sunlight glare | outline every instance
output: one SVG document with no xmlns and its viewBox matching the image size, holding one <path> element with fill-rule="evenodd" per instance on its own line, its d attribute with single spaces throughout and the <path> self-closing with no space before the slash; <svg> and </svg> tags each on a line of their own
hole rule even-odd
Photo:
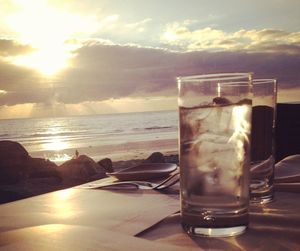
<svg viewBox="0 0 300 251">
<path fill-rule="evenodd" d="M 176 41 L 178 37 L 175 32 L 171 31 L 166 31 L 163 35 L 163 39 L 167 41 L 172 42 Z"/>
<path fill-rule="evenodd" d="M 235 131 L 234 132 L 230 138 L 228 142 L 228 143 L 232 142 L 236 145 L 236 149 L 235 150 L 239 161 L 241 161 L 244 159 L 245 151 L 244 146 L 245 142 L 249 142 L 249 137 L 251 129 L 251 124 L 249 123 L 250 119 L 249 118 L 251 115 L 251 110 L 248 105 L 244 105 L 240 106 L 237 106 L 233 108 L 232 113 L 232 117 L 234 125 L 233 127 Z"/>
<path fill-rule="evenodd" d="M 50 139 L 50 142 L 43 144 L 44 151 L 45 150 L 60 151 L 68 148 L 68 144 L 65 142 L 59 137 L 54 137 Z"/>
<path fill-rule="evenodd" d="M 68 60 L 66 59 L 70 58 L 70 55 L 64 50 L 58 50 L 54 48 L 48 48 L 48 50 L 43 50 L 35 52 L 29 55 L 21 56 L 17 57 L 13 60 L 16 65 L 21 65 L 36 69 L 44 75 L 49 76 L 54 74 L 60 70 L 67 67 L 68 65 Z"/>
<path fill-rule="evenodd" d="M 49 160 L 54 162 L 57 163 L 62 163 L 67 161 L 73 158 L 72 157 L 72 156 L 69 155 L 65 153 L 56 153 L 49 156 L 47 155 L 43 156 L 46 158 L 44 159 L 49 159 Z"/>
<path fill-rule="evenodd" d="M 74 195 L 75 191 L 74 189 L 66 189 L 58 191 L 57 191 L 54 193 L 53 194 L 51 203 L 52 207 L 51 208 L 53 211 L 53 213 L 56 217 L 65 219 L 68 218 L 72 217 L 76 213 L 74 208 L 74 204 L 71 199 Z"/>
<path fill-rule="evenodd" d="M 84 17 L 84 16 L 72 13 L 68 13 L 50 6 L 46 0 L 33 0 L 29 2 L 27 1 L 15 0 L 15 4 L 19 7 L 19 11 L 9 16 L 7 20 L 8 25 L 15 31 L 23 43 L 31 45 L 35 49 L 33 53 L 15 57 L 11 59 L 12 63 L 33 68 L 46 75 L 51 75 L 68 66 L 68 62 L 72 55 L 71 51 L 75 46 L 65 42 L 73 36 L 79 37 L 85 34 L 94 32 L 97 26 L 95 17 Z"/>
<path fill-rule="evenodd" d="M 71 189 L 66 189 L 58 191 L 55 194 L 56 200 L 59 201 L 64 201 L 70 198 L 74 193 L 75 192 Z"/>
</svg>

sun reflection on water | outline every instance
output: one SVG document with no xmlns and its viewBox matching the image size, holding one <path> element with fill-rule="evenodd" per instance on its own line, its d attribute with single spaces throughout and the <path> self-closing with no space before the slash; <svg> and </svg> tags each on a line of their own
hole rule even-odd
<svg viewBox="0 0 300 251">
<path fill-rule="evenodd" d="M 46 154 L 44 155 L 45 159 L 50 159 L 48 160 L 53 161 L 59 164 L 60 163 L 70 160 L 73 157 L 65 153 L 53 153 L 55 154 L 48 155 Z"/>
<path fill-rule="evenodd" d="M 51 137 L 51 140 L 50 138 L 49 142 L 43 144 L 43 146 L 44 150 L 59 151 L 66 149 L 69 147 L 69 144 L 66 142 L 60 137 L 58 136 L 54 136 L 56 137 Z"/>
<path fill-rule="evenodd" d="M 61 163 L 71 159 L 72 157 L 70 153 L 71 144 L 68 137 L 66 135 L 69 131 L 68 124 L 64 120 L 55 119 L 51 120 L 48 120 L 44 127 L 45 129 L 42 134 L 45 135 L 41 144 L 41 147 L 44 152 L 44 158 L 48 159 L 57 163 Z"/>
</svg>

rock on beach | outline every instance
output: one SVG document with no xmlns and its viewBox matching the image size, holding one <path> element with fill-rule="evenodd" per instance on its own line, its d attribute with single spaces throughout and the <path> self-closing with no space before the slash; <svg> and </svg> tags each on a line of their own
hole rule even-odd
<svg viewBox="0 0 300 251">
<path fill-rule="evenodd" d="M 68 160 L 59 166 L 49 160 L 41 158 L 32 158 L 27 151 L 20 143 L 6 140 L 7 141 L 0 141 L 0 203 L 4 203 L 45 193 L 78 185 L 95 180 L 107 177 L 106 173 L 137 165 L 144 162 L 151 163 L 162 163 L 166 162 L 173 163 L 178 163 L 178 155 L 173 155 L 165 156 L 159 152 L 155 152 L 145 159 L 136 159 L 125 161 L 112 162 L 110 158 L 105 158 L 97 162 L 85 155 L 75 155 L 73 159 Z"/>
<path fill-rule="evenodd" d="M 85 183 L 96 179 L 100 179 L 108 176 L 104 173 L 106 173 L 104 169 L 99 168 L 99 166 L 94 160 L 89 157 L 85 155 L 81 155 L 76 158 L 67 161 L 58 167 L 60 173 L 63 180 L 64 185 L 71 186 L 72 186 Z"/>
<path fill-rule="evenodd" d="M 24 147 L 20 144 L 16 142 L 10 141 L 0 141 L 0 184 L 13 184 L 23 179 L 27 176 L 29 169 L 27 162 L 29 161 L 30 157 L 28 153 Z"/>
<path fill-rule="evenodd" d="M 106 177 L 104 168 L 100 166 L 93 160 L 87 156 L 83 155 L 77 157 L 66 162 L 60 166 L 49 160 L 41 158 L 35 158 L 31 157 L 24 147 L 20 143 L 6 140 L 7 141 L 0 141 L 0 203 L 3 203 L 25 198 L 40 194 L 70 187 L 90 181 Z"/>
</svg>

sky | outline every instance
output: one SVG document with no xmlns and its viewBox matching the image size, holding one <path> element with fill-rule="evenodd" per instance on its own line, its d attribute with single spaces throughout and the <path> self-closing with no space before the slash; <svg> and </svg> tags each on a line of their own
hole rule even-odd
<svg viewBox="0 0 300 251">
<path fill-rule="evenodd" d="M 256 78 L 277 78 L 279 84 L 278 101 L 283 102 L 299 101 L 300 97 L 300 0 L 254 0 L 250 1 L 232 0 L 223 1 L 211 0 L 153 0 L 149 1 L 131 0 L 87 0 L 83 1 L 55 0 L 0 0 L 0 119 L 13 118 L 66 116 L 177 109 L 177 91 L 176 76 L 228 72 L 254 72 Z"/>
</svg>

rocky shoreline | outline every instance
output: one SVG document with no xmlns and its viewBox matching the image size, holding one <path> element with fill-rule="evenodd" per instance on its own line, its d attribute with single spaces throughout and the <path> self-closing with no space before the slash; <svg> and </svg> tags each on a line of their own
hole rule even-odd
<svg viewBox="0 0 300 251">
<path fill-rule="evenodd" d="M 101 159 L 97 162 L 85 155 L 80 155 L 77 151 L 73 158 L 60 165 L 55 164 L 49 160 L 41 158 L 35 158 L 31 157 L 24 147 L 20 143 L 12 141 L 0 141 L 0 203 L 5 203 L 34 196 L 53 191 L 67 188 L 95 180 L 107 177 L 106 173 L 116 171 L 145 162 L 156 163 L 178 163 L 178 155 L 175 154 L 166 156 L 159 152 L 155 152 L 145 159 L 136 159 L 124 161 L 118 161 L 114 162 L 108 158 Z"/>
</svg>

